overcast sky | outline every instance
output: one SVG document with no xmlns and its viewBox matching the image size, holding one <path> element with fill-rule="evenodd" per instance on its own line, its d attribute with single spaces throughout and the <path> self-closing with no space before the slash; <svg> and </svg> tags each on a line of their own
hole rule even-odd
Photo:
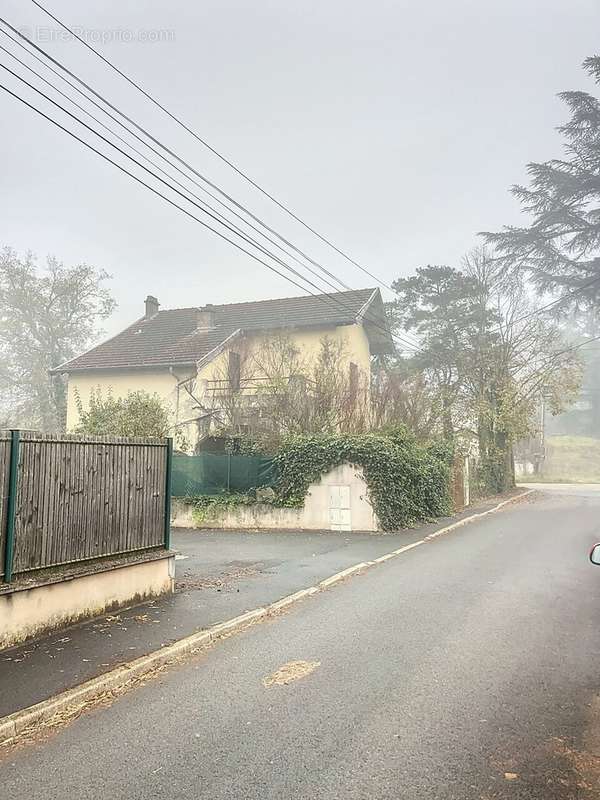
<svg viewBox="0 0 600 800">
<path fill-rule="evenodd" d="M 47 0 L 50 9 L 67 22 L 105 39 L 95 46 L 157 97 L 217 149 L 231 158 L 270 192 L 387 283 L 427 263 L 458 265 L 462 254 L 477 243 L 476 232 L 519 221 L 519 209 L 507 188 L 524 179 L 526 162 L 560 155 L 560 139 L 554 128 L 566 118 L 556 92 L 566 89 L 595 89 L 579 67 L 584 58 L 599 51 L 600 3 L 596 0 L 435 0 L 424 1 L 256 0 L 244 3 L 227 0 L 102 0 Z M 110 272 L 119 310 L 106 327 L 112 332 L 140 315 L 145 294 L 156 294 L 164 308 L 295 295 L 298 290 L 191 221 L 7 95 L 0 92 L 1 147 L 0 244 L 34 252 L 42 263 L 49 252 L 68 264 L 86 262 Z M 27 28 L 45 48 L 196 167 L 355 288 L 373 285 L 373 280 L 330 251 L 265 200 L 75 41 L 52 41 L 56 27 L 28 0 L 0 0 L 2 15 L 18 28 Z M 126 31 L 126 38 L 161 35 L 163 42 L 115 41 L 113 31 Z M 3 73 L 0 81 L 30 99 L 33 95 Z M 0 61 L 14 68 L 10 58 L 0 51 Z M 2 35 L 0 43 L 18 52 Z"/>
</svg>

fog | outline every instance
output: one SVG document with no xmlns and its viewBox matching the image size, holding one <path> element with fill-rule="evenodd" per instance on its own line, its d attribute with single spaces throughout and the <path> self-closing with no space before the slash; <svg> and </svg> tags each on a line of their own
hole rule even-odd
<svg viewBox="0 0 600 800">
<path fill-rule="evenodd" d="M 597 48 L 600 8 L 593 0 L 457 2 L 297 2 L 125 2 L 81 3 L 74 0 L 52 0 L 50 8 L 60 17 L 101 37 L 95 46 L 273 194 L 387 283 L 425 263 L 457 264 L 462 254 L 476 243 L 476 232 L 518 221 L 519 210 L 507 187 L 525 178 L 525 163 L 560 155 L 560 141 L 554 129 L 567 116 L 556 91 L 593 86 L 579 66 Z M 110 272 L 118 309 L 106 327 L 111 333 L 141 314 L 143 297 L 152 292 L 165 307 L 293 295 L 299 291 L 176 211 L 10 97 L 1 94 L 0 148 L 3 155 L 0 243 L 23 251 L 31 249 L 42 261 L 48 252 L 70 264 L 84 261 Z M 258 194 L 75 41 L 52 41 L 56 27 L 31 2 L 6 0 L 2 12 L 15 27 L 28 27 L 38 42 L 208 176 L 354 287 L 373 285 L 373 280 L 329 250 Z M 114 31 L 166 31 L 163 42 L 115 41 Z M 25 96 L 28 92 L 4 74 L 2 81 Z"/>
</svg>

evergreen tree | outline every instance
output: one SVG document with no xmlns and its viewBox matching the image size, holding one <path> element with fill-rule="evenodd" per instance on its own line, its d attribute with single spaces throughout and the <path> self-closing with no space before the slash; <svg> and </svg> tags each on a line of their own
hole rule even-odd
<svg viewBox="0 0 600 800">
<path fill-rule="evenodd" d="M 507 277 L 503 269 L 481 248 L 465 258 L 462 271 L 441 265 L 417 269 L 414 276 L 398 279 L 392 285 L 398 296 L 390 309 L 397 325 L 416 334 L 420 341 L 419 349 L 408 362 L 416 372 L 420 372 L 439 399 L 441 431 L 447 438 L 476 437 L 480 454 L 483 482 L 488 490 L 501 491 L 513 484 L 512 443 L 530 432 L 539 398 L 543 394 L 552 413 L 559 413 L 576 398 L 581 378 L 581 366 L 578 356 L 566 343 L 559 328 L 553 323 L 534 314 L 523 283 Z"/>
<path fill-rule="evenodd" d="M 558 128 L 565 141 L 563 158 L 528 164 L 529 186 L 514 186 L 512 192 L 532 219 L 527 227 L 506 227 L 500 232 L 483 234 L 488 244 L 492 245 L 504 268 L 525 271 L 539 291 L 559 291 L 567 295 L 563 306 L 600 306 L 600 100 L 583 91 L 569 91 L 558 94 L 570 110 L 570 120 Z M 585 59 L 583 68 L 600 85 L 600 55 Z"/>
</svg>

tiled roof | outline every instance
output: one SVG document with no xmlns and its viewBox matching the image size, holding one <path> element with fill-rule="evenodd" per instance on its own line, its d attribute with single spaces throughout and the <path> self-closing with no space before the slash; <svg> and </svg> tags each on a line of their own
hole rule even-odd
<svg viewBox="0 0 600 800">
<path fill-rule="evenodd" d="M 141 318 L 117 335 L 57 368 L 54 372 L 69 372 L 84 370 L 193 364 L 208 354 L 236 331 L 269 330 L 304 327 L 329 327 L 353 324 L 368 303 L 375 301 L 381 307 L 381 298 L 377 289 L 362 289 L 326 295 L 310 296 L 212 306 L 215 316 L 215 327 L 208 329 L 197 329 L 197 307 L 161 311 L 149 318 Z"/>
</svg>

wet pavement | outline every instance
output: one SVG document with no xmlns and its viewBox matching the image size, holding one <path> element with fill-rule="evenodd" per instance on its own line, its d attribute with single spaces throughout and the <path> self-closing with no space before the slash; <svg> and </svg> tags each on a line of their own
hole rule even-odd
<svg viewBox="0 0 600 800">
<path fill-rule="evenodd" d="M 455 520 L 493 506 L 498 502 L 497 498 L 452 518 L 392 534 L 375 534 L 351 532 L 280 532 L 255 533 L 174 529 L 171 545 L 176 552 L 176 592 L 172 595 L 87 621 L 13 648 L 0 651 L 0 717 L 43 700 L 122 664 L 212 625 L 274 601 L 314 584 L 337 572 L 362 561 L 370 560 L 417 540 Z"/>
</svg>

